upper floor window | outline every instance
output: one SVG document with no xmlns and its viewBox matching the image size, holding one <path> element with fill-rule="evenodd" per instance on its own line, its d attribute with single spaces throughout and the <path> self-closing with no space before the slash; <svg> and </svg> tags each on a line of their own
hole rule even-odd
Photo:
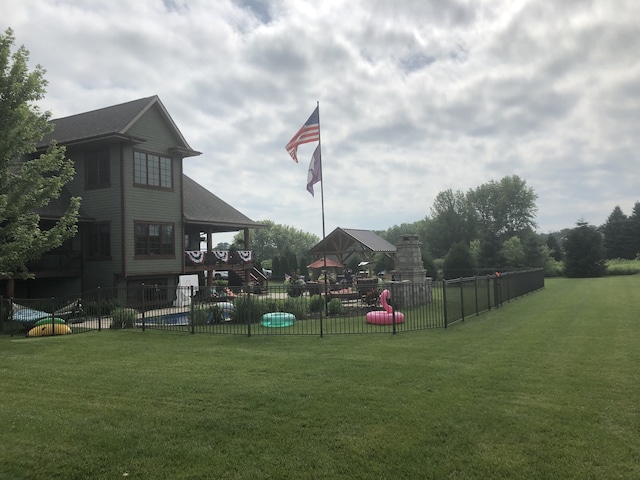
<svg viewBox="0 0 640 480">
<path fill-rule="evenodd" d="M 110 186 L 110 152 L 108 148 L 90 151 L 85 152 L 85 188 L 89 189 L 98 188 L 105 188 Z"/>
<path fill-rule="evenodd" d="M 161 156 L 142 152 L 134 151 L 134 184 L 162 188 L 171 189 L 173 185 L 172 178 L 172 162 L 171 158 Z"/>
<path fill-rule="evenodd" d="M 99 222 L 91 225 L 89 231 L 89 238 L 88 257 L 94 259 L 107 259 L 111 257 L 110 242 L 110 224 L 107 222 Z"/>
<path fill-rule="evenodd" d="M 140 222 L 136 222 L 134 226 L 135 232 L 135 256 L 170 256 L 175 254 L 174 228 L 173 224 L 164 224 Z"/>
</svg>

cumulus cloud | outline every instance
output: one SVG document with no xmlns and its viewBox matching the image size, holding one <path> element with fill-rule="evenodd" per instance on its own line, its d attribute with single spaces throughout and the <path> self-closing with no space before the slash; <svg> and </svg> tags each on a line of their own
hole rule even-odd
<svg viewBox="0 0 640 480">
<path fill-rule="evenodd" d="M 580 217 L 600 225 L 617 204 L 628 214 L 639 199 L 640 103 L 640 4 L 632 0 L 554 1 L 544 0 L 491 0 L 480 2 L 449 0 L 389 2 L 385 1 L 203 0 L 96 0 L 88 3 L 68 0 L 5 0 L 0 6 L 0 28 L 13 27 L 18 41 L 30 50 L 32 62 L 47 68 L 48 93 L 41 105 L 57 118 L 158 93 L 188 142 L 204 155 L 185 160 L 185 172 L 254 220 L 268 219 L 321 235 L 320 196 L 311 197 L 305 189 L 308 164 L 314 145 L 300 147 L 300 164 L 293 164 L 283 147 L 320 101 L 326 221 L 328 232 L 336 227 L 380 229 L 425 218 L 438 192 L 447 189 L 466 191 L 490 180 L 517 173 L 538 193 L 538 226 L 545 232 L 573 226 Z"/>
</svg>

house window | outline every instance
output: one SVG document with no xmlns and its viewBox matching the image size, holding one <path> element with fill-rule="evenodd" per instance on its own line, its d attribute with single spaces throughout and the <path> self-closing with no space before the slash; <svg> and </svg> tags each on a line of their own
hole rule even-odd
<svg viewBox="0 0 640 480">
<path fill-rule="evenodd" d="M 89 233 L 89 240 L 88 257 L 94 259 L 103 259 L 111 257 L 110 242 L 110 224 L 106 222 L 99 223 L 95 223 L 91 225 Z"/>
<path fill-rule="evenodd" d="M 175 255 L 174 227 L 172 224 L 164 224 L 135 222 L 135 255 L 139 257 L 144 256 L 171 256 Z"/>
<path fill-rule="evenodd" d="M 85 152 L 85 188 L 89 189 L 102 188 L 110 187 L 110 152 L 108 148 L 96 150 Z"/>
<path fill-rule="evenodd" d="M 164 157 L 144 152 L 134 151 L 134 184 L 139 185 L 169 189 L 172 189 L 172 158 Z"/>
</svg>

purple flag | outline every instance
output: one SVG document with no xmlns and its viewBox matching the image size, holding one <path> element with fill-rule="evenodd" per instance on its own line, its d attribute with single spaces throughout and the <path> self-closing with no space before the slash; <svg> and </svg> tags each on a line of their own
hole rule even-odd
<svg viewBox="0 0 640 480">
<path fill-rule="evenodd" d="M 317 183 L 322 180 L 322 169 L 321 156 L 320 145 L 318 145 L 315 150 L 312 156 L 310 163 L 308 172 L 307 185 L 307 189 L 314 197 L 314 192 L 313 185 Z"/>
</svg>

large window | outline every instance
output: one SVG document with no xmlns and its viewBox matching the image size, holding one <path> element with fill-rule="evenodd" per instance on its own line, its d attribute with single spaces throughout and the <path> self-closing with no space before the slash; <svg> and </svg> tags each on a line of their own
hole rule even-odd
<svg viewBox="0 0 640 480">
<path fill-rule="evenodd" d="M 135 256 L 171 256 L 175 255 L 174 227 L 173 224 L 164 224 L 140 222 L 136 222 L 134 227 L 135 229 Z"/>
<path fill-rule="evenodd" d="M 105 222 L 91 224 L 89 232 L 89 240 L 88 257 L 94 259 L 107 259 L 111 257 L 110 242 L 110 224 Z"/>
<path fill-rule="evenodd" d="M 134 151 L 134 184 L 162 188 L 171 189 L 173 185 L 172 180 L 172 162 L 171 158 L 164 157 L 144 152 Z"/>
<path fill-rule="evenodd" d="M 85 188 L 89 189 L 102 188 L 110 187 L 110 152 L 108 148 L 105 149 L 89 151 L 85 152 Z"/>
</svg>

